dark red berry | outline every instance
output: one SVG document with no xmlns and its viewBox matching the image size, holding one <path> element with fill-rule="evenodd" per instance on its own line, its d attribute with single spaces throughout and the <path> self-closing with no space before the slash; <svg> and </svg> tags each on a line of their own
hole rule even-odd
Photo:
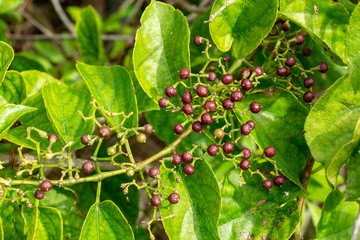
<svg viewBox="0 0 360 240">
<path fill-rule="evenodd" d="M 185 151 L 181 156 L 182 161 L 186 163 L 190 163 L 193 159 L 193 155 L 188 151 Z"/>
<path fill-rule="evenodd" d="M 233 91 L 231 94 L 231 100 L 234 102 L 238 102 L 242 100 L 243 99 L 243 95 L 241 91 Z"/>
<path fill-rule="evenodd" d="M 180 165 L 182 162 L 182 157 L 178 154 L 173 154 L 172 157 L 172 164 L 175 165 Z"/>
<path fill-rule="evenodd" d="M 201 46 L 203 44 L 202 37 L 198 35 L 194 37 L 194 44 L 197 46 Z"/>
<path fill-rule="evenodd" d="M 184 105 L 183 105 L 182 109 L 185 114 L 189 115 L 193 114 L 194 110 L 192 105 L 190 104 L 186 104 Z"/>
<path fill-rule="evenodd" d="M 89 134 L 85 134 L 81 136 L 81 143 L 85 145 L 89 145 L 88 144 L 91 139 L 90 135 Z"/>
<path fill-rule="evenodd" d="M 168 97 L 175 97 L 177 93 L 177 92 L 176 88 L 172 86 L 167 86 L 169 87 L 166 87 L 165 91 L 165 95 Z"/>
<path fill-rule="evenodd" d="M 264 73 L 262 67 L 258 66 L 254 66 L 253 70 L 252 71 L 256 73 L 256 77 L 257 75 L 258 77 L 263 75 Z"/>
<path fill-rule="evenodd" d="M 160 197 L 156 195 L 152 197 L 150 201 L 151 205 L 155 206 L 153 207 L 158 207 L 160 206 L 162 202 Z"/>
<path fill-rule="evenodd" d="M 252 102 L 250 105 L 250 109 L 252 113 L 256 114 L 260 112 L 261 110 L 261 106 L 260 104 L 256 102 Z"/>
<path fill-rule="evenodd" d="M 298 33 L 299 34 L 297 34 L 293 37 L 296 39 L 295 44 L 298 45 L 302 45 L 304 43 L 304 39 L 305 40 L 303 35 Z"/>
<path fill-rule="evenodd" d="M 308 57 L 312 55 L 312 50 L 310 48 L 306 47 L 304 47 L 302 51 L 303 56 Z"/>
<path fill-rule="evenodd" d="M 277 186 L 281 187 L 283 186 L 285 182 L 285 178 L 282 176 L 276 176 L 273 180 L 274 184 Z"/>
<path fill-rule="evenodd" d="M 40 185 L 40 189 L 45 192 L 50 191 L 52 188 L 52 184 L 49 180 L 45 180 L 43 181 L 42 181 Z"/>
<path fill-rule="evenodd" d="M 293 67 L 296 63 L 296 59 L 292 56 L 289 56 L 286 58 L 285 65 L 289 67 Z"/>
<path fill-rule="evenodd" d="M 230 109 L 234 108 L 234 102 L 230 99 L 225 99 L 222 104 L 223 108 L 227 110 L 232 110 Z"/>
<path fill-rule="evenodd" d="M 326 73 L 328 70 L 328 64 L 325 62 L 321 62 L 318 64 L 319 68 L 319 72 L 322 73 Z"/>
<path fill-rule="evenodd" d="M 249 135 L 251 131 L 251 128 L 249 124 L 245 123 L 246 124 L 242 124 L 240 128 L 242 134 L 245 135 Z"/>
<path fill-rule="evenodd" d="M 225 144 L 224 142 L 223 149 L 224 153 L 229 154 L 231 154 L 234 150 L 234 145 L 230 142 L 226 142 Z"/>
<path fill-rule="evenodd" d="M 207 149 L 207 153 L 211 156 L 216 156 L 218 154 L 219 150 L 220 149 L 216 146 L 218 145 L 212 144 L 210 145 L 209 145 Z"/>
<path fill-rule="evenodd" d="M 82 170 L 86 173 L 89 174 L 94 171 L 95 167 L 93 162 L 89 161 L 85 161 L 87 162 L 84 162 L 82 166 Z"/>
<path fill-rule="evenodd" d="M 246 148 L 243 148 L 241 151 L 241 152 L 243 155 L 243 159 L 249 159 L 251 157 L 251 153 L 250 149 Z"/>
<path fill-rule="evenodd" d="M 203 129 L 203 124 L 199 121 L 195 121 L 192 125 L 192 130 L 195 132 L 201 132 Z"/>
<path fill-rule="evenodd" d="M 186 164 L 183 168 L 183 172 L 187 175 L 193 175 L 195 172 L 195 168 L 190 164 Z"/>
<path fill-rule="evenodd" d="M 189 69 L 185 68 L 184 68 L 179 71 L 179 75 L 181 79 L 188 79 L 190 75 L 190 73 Z"/>
<path fill-rule="evenodd" d="M 204 106 L 205 110 L 207 110 L 209 112 L 214 112 L 216 110 L 217 106 L 215 102 L 211 100 L 209 100 L 205 102 Z"/>
<path fill-rule="evenodd" d="M 34 194 L 34 197 L 39 200 L 42 200 L 45 196 L 45 195 L 44 191 L 40 190 L 36 190 Z"/>
<path fill-rule="evenodd" d="M 282 24 L 282 30 L 285 31 L 289 31 L 291 27 L 290 23 L 286 22 Z"/>
<path fill-rule="evenodd" d="M 187 91 L 183 93 L 182 96 L 182 102 L 186 104 L 188 104 L 192 102 L 193 98 L 191 93 Z"/>
<path fill-rule="evenodd" d="M 303 83 L 304 87 L 309 88 L 313 87 L 315 84 L 315 80 L 313 78 L 309 77 L 305 78 Z"/>
<path fill-rule="evenodd" d="M 168 105 L 169 100 L 166 98 L 160 98 L 158 102 L 159 106 L 162 108 L 166 108 Z"/>
<path fill-rule="evenodd" d="M 217 78 L 217 76 L 215 72 L 209 72 L 208 75 L 208 80 L 211 81 L 215 81 Z"/>
<path fill-rule="evenodd" d="M 272 184 L 271 180 L 267 179 L 266 179 L 262 181 L 262 187 L 266 190 L 270 190 L 272 188 Z"/>
<path fill-rule="evenodd" d="M 244 91 L 248 91 L 252 89 L 253 84 L 252 83 L 249 79 L 243 79 L 241 82 L 241 86 Z"/>
<path fill-rule="evenodd" d="M 279 18 L 279 22 L 281 23 L 285 23 L 287 20 L 284 18 Z"/>
<path fill-rule="evenodd" d="M 169 202 L 172 204 L 177 204 L 180 200 L 180 195 L 177 193 L 172 193 L 168 198 Z"/>
<path fill-rule="evenodd" d="M 277 75 L 283 77 L 287 75 L 288 75 L 288 69 L 285 67 L 278 67 L 276 73 Z"/>
<path fill-rule="evenodd" d="M 49 134 L 48 139 L 50 142 L 56 143 L 58 140 L 58 138 L 56 134 Z"/>
<path fill-rule="evenodd" d="M 178 135 L 179 135 L 184 131 L 184 127 L 180 124 L 176 124 L 173 129 L 174 133 Z"/>
<path fill-rule="evenodd" d="M 149 171 L 149 175 L 151 178 L 155 178 L 160 174 L 160 170 L 156 167 L 152 167 Z"/>
<path fill-rule="evenodd" d="M 206 97 L 208 94 L 208 89 L 205 85 L 202 85 L 198 86 L 198 87 L 196 91 L 198 96 L 204 98 L 202 97 Z"/>
<path fill-rule="evenodd" d="M 232 75 L 227 73 L 228 74 L 223 75 L 221 78 L 221 80 L 223 84 L 228 85 L 232 83 L 233 81 L 233 77 Z"/>
<path fill-rule="evenodd" d="M 275 156 L 276 152 L 275 148 L 271 146 L 269 146 L 265 148 L 264 153 L 266 157 L 271 158 Z"/>
<path fill-rule="evenodd" d="M 211 114 L 209 113 L 204 113 L 203 115 L 202 113 L 201 120 L 202 124 L 207 125 L 209 125 L 213 122 L 213 118 Z"/>
<path fill-rule="evenodd" d="M 231 62 L 231 56 L 227 55 L 225 55 L 222 59 L 224 62 L 229 63 Z"/>
<path fill-rule="evenodd" d="M 225 136 L 225 134 L 224 130 L 223 130 L 220 128 L 216 129 L 215 129 L 213 133 L 214 137 L 218 139 L 223 139 Z"/>
<path fill-rule="evenodd" d="M 241 70 L 240 74 L 242 78 L 247 78 L 251 76 L 252 72 L 249 68 L 245 68 Z"/>
<path fill-rule="evenodd" d="M 309 103 L 313 101 L 315 97 L 313 93 L 314 92 L 308 91 L 306 91 L 303 96 L 303 100 L 307 103 Z"/>
<path fill-rule="evenodd" d="M 144 127 L 144 132 L 148 134 L 152 134 L 154 130 L 152 125 L 150 124 L 145 124 Z"/>
<path fill-rule="evenodd" d="M 246 159 L 245 159 L 241 161 L 240 164 L 240 168 L 243 170 L 248 170 L 250 167 L 250 162 Z"/>
<path fill-rule="evenodd" d="M 110 136 L 111 135 L 111 131 L 109 127 L 108 126 L 104 126 L 99 129 L 99 133 L 100 137 L 106 138 Z"/>
<path fill-rule="evenodd" d="M 255 127 L 255 122 L 250 120 L 245 123 L 249 125 L 251 130 L 253 130 Z"/>
</svg>

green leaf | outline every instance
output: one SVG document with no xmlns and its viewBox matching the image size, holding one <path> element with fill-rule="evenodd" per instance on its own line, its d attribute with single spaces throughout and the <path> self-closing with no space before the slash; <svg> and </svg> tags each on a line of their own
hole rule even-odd
<svg viewBox="0 0 360 240">
<path fill-rule="evenodd" d="M 63 54 L 52 42 L 48 41 L 34 41 L 33 44 L 34 48 L 39 54 L 48 59 L 52 62 L 57 64 L 61 64 L 65 62 L 66 60 Z"/>
<path fill-rule="evenodd" d="M 11 65 L 11 69 L 16 71 L 21 72 L 28 70 L 36 70 L 44 72 L 48 71 L 47 70 L 46 62 L 41 61 L 41 58 L 37 56 L 34 56 L 34 54 L 30 52 L 22 52 L 16 54 L 13 61 Z"/>
<path fill-rule="evenodd" d="M 349 0 L 339 0 L 339 1 L 347 10 L 350 14 L 353 12 L 356 7 L 356 4 L 355 4 Z"/>
<path fill-rule="evenodd" d="M 210 32 L 214 42 L 219 49 L 224 52 L 228 51 L 232 48 L 232 55 L 236 58 L 243 58 L 250 54 L 261 42 L 264 37 L 269 33 L 275 22 L 277 17 L 278 1 L 276 0 L 255 0 L 251 1 L 239 0 L 235 0 L 210 22 Z M 215 14 L 228 0 L 216 0 L 211 11 L 211 15 Z"/>
<path fill-rule="evenodd" d="M 139 113 L 147 111 L 156 110 L 160 109 L 159 108 L 158 104 L 151 99 L 143 89 L 138 81 L 134 72 L 131 72 L 131 75 L 133 80 L 134 88 L 136 96 L 138 107 L 138 111 Z"/>
<path fill-rule="evenodd" d="M 138 119 L 138 114 L 136 97 L 134 92 L 132 80 L 128 72 L 124 67 L 118 66 L 93 66 L 78 62 L 76 66 L 96 101 L 98 105 L 102 107 L 100 110 L 109 123 L 113 126 L 120 126 L 124 120 L 124 116 L 120 114 L 113 117 L 109 116 L 105 111 L 115 113 L 124 112 L 126 115 L 133 114 L 125 121 L 124 126 L 131 127 L 137 127 Z"/>
<path fill-rule="evenodd" d="M 0 215 L 0 240 L 4 240 L 4 233 L 2 223 L 2 219 Z"/>
<path fill-rule="evenodd" d="M 26 96 L 26 88 L 22 77 L 21 74 L 15 71 L 7 71 L 5 78 L 3 82 L 0 86 L 0 104 L 6 104 L 10 103 L 15 104 L 20 104 L 22 101 Z"/>
<path fill-rule="evenodd" d="M 355 147 L 359 141 L 359 137 L 354 136 L 354 131 L 360 116 L 360 93 L 354 94 L 348 75 L 336 81 L 322 96 L 316 103 L 309 113 L 305 123 L 305 138 L 315 160 L 319 162 L 327 168 L 326 174 L 328 179 L 332 185 L 336 185 L 336 179 L 337 173 L 341 166 L 350 156 Z"/>
<path fill-rule="evenodd" d="M 244 123 L 249 120 L 255 121 L 256 125 L 255 129 L 251 132 L 250 136 L 254 139 L 262 151 L 269 146 L 273 146 L 276 150 L 276 155 L 272 158 L 277 164 L 280 169 L 282 169 L 282 173 L 297 185 L 302 186 L 299 180 L 301 176 L 309 155 L 309 151 L 302 133 L 305 120 L 308 113 L 307 109 L 303 106 L 295 96 L 284 90 L 279 89 L 269 94 L 252 94 L 245 97 L 242 102 L 236 104 L 237 108 L 236 115 L 241 122 Z M 262 107 L 261 112 L 257 114 L 250 113 L 249 105 L 254 101 L 258 102 Z"/>
<path fill-rule="evenodd" d="M 42 89 L 43 86 L 50 82 L 53 82 L 58 80 L 56 79 L 47 73 L 36 70 L 30 70 L 21 72 L 23 78 L 26 85 L 27 93 L 27 97 L 30 97 L 38 93 L 41 93 Z"/>
<path fill-rule="evenodd" d="M 137 31 L 133 57 L 133 61 L 135 73 L 140 84 L 144 90 L 153 100 L 157 100 L 163 96 L 165 88 L 170 85 L 175 83 L 179 78 L 178 71 L 183 68 L 190 68 L 189 43 L 190 33 L 187 21 L 183 14 L 179 10 L 175 10 L 171 5 L 166 4 L 156 1 L 151 1 L 150 5 L 146 8 L 141 18 L 141 28 Z"/>
<path fill-rule="evenodd" d="M 167 208 L 160 208 L 160 213 L 163 218 L 168 216 L 171 214 L 175 214 L 176 218 L 168 218 L 163 221 L 164 228 L 170 239 L 220 239 L 217 228 L 221 206 L 221 201 L 219 185 L 213 172 L 209 164 L 204 160 L 195 162 L 195 173 L 190 176 L 185 176 L 181 167 L 176 167 L 176 175 L 172 172 L 161 167 L 161 178 L 164 182 L 164 186 L 169 186 L 178 190 L 180 197 L 179 203 L 168 205 L 168 201 L 163 200 L 163 206 L 167 206 Z M 177 184 L 176 177 L 181 178 L 181 182 Z M 173 167 L 171 163 L 168 167 Z"/>
<path fill-rule="evenodd" d="M 88 213 L 85 221 L 81 231 L 80 240 L 90 239 L 93 240 L 99 240 L 106 239 L 111 240 L 116 239 L 121 240 L 125 239 L 129 240 L 134 239 L 134 235 L 131 227 L 117 206 L 111 201 L 105 201 L 103 202 L 96 202 L 90 209 Z"/>
<path fill-rule="evenodd" d="M 359 176 L 360 170 L 360 154 L 359 150 L 360 146 L 358 145 L 350 159 L 348 167 L 348 171 L 346 181 L 346 197 L 348 201 L 358 201 L 360 198 L 360 180 Z"/>
<path fill-rule="evenodd" d="M 13 11 L 18 7 L 25 1 L 23 0 L 3 0 L 1 1 L 0 10 L 0 14 L 5 14 Z"/>
<path fill-rule="evenodd" d="M 19 207 L 18 202 L 13 203 L 9 202 L 6 202 L 0 206 L 0 217 L 3 221 L 2 225 L 4 230 L 4 237 L 7 239 L 24 239 L 25 237 L 25 221 L 23 213 L 19 211 Z"/>
<path fill-rule="evenodd" d="M 17 119 L 21 117 L 23 115 L 33 111 L 37 109 L 31 107 L 20 105 L 9 104 L 7 105 L 0 105 L 0 117 L 1 115 L 0 122 L 0 140 L 5 136 L 7 132 Z"/>
<path fill-rule="evenodd" d="M 56 239 L 63 240 L 63 223 L 62 218 L 60 213 L 57 209 L 50 207 L 34 207 L 32 214 L 31 219 L 27 227 L 27 240 L 33 240 L 38 239 L 47 240 Z"/>
<path fill-rule="evenodd" d="M 80 111 L 87 117 L 94 115 L 95 111 L 94 105 L 90 103 L 92 100 L 90 93 L 84 86 L 84 84 L 76 84 L 69 87 L 60 82 L 51 82 L 44 86 L 42 91 L 46 110 L 55 128 L 65 143 L 69 143 L 71 140 L 75 142 L 70 149 L 75 150 L 85 146 L 81 144 L 80 139 L 83 134 L 91 134 L 94 127 L 94 121 L 84 121 L 78 112 Z"/>
<path fill-rule="evenodd" d="M 0 85 L 1 85 L 4 79 L 6 72 L 10 65 L 14 57 L 14 51 L 11 47 L 11 46 L 4 42 L 0 42 L 0 54 L 1 52 L 0 59 Z"/>
<path fill-rule="evenodd" d="M 106 62 L 106 57 L 104 48 L 103 43 L 101 39 L 101 34 L 100 25 L 96 19 L 96 13 L 94 9 L 90 6 L 82 10 L 80 14 L 80 18 L 78 20 L 76 24 L 76 39 L 80 53 L 82 61 L 89 64 L 102 65 Z"/>
<path fill-rule="evenodd" d="M 360 5 L 357 5 L 351 16 L 347 30 L 346 35 L 345 42 L 346 50 L 346 54 L 349 65 L 349 72 L 352 85 L 356 94 L 360 89 L 360 55 L 359 51 L 360 41 L 359 35 L 360 29 Z"/>
<path fill-rule="evenodd" d="M 240 186 L 240 170 L 234 170 L 225 176 L 221 183 L 222 209 L 219 224 L 219 232 L 222 240 L 239 239 L 254 239 L 289 239 L 292 234 L 295 230 L 300 221 L 299 211 L 297 206 L 296 197 L 302 194 L 301 188 L 288 181 L 284 183 L 286 184 L 281 188 L 274 186 L 271 191 L 266 190 L 261 187 L 262 180 L 260 176 L 255 174 L 251 177 L 249 172 L 244 172 L 243 174 L 246 184 Z"/>
<path fill-rule="evenodd" d="M 330 193 L 326 200 L 324 205 L 322 211 L 321 217 L 317 226 L 316 227 L 316 239 L 351 239 L 353 225 L 357 215 L 359 207 L 358 203 L 354 202 L 345 202 L 345 194 L 339 190 L 335 190 L 334 192 Z"/>
<path fill-rule="evenodd" d="M 310 0 L 306 1 L 290 0 L 280 0 L 280 15 L 296 23 L 306 30 L 319 46 L 321 46 L 330 59 L 336 63 L 344 66 L 345 60 L 345 46 L 344 44 L 346 29 L 349 19 L 349 14 L 342 4 L 326 0 Z"/>
</svg>

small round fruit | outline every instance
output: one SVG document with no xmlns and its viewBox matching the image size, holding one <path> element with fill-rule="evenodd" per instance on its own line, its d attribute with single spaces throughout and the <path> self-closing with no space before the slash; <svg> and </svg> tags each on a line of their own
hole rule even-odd
<svg viewBox="0 0 360 240">
<path fill-rule="evenodd" d="M 185 114 L 189 115 L 193 114 L 194 110 L 192 105 L 187 103 L 188 104 L 183 105 L 182 109 Z"/>
<path fill-rule="evenodd" d="M 289 56 L 286 58 L 285 65 L 289 67 L 293 67 L 296 63 L 296 59 L 292 56 Z"/>
<path fill-rule="evenodd" d="M 199 97 L 203 97 L 202 98 L 207 96 L 208 94 L 208 88 L 204 85 L 199 85 L 197 88 L 196 92 Z"/>
<path fill-rule="evenodd" d="M 111 156 L 116 154 L 116 147 L 108 147 L 107 149 L 107 153 L 110 157 Z"/>
<path fill-rule="evenodd" d="M 209 125 L 213 122 L 213 118 L 211 114 L 209 113 L 204 113 L 203 115 L 202 113 L 201 120 L 202 124 L 207 125 Z"/>
<path fill-rule="evenodd" d="M 227 110 L 232 110 L 230 109 L 234 108 L 234 102 L 230 99 L 225 99 L 222 104 L 223 108 Z"/>
<path fill-rule="evenodd" d="M 177 93 L 177 89 L 176 88 L 172 86 L 168 86 L 167 88 L 166 86 L 165 93 L 166 96 L 172 98 L 170 97 L 175 97 Z"/>
<path fill-rule="evenodd" d="M 285 67 L 278 67 L 276 71 L 276 74 L 281 77 L 283 77 L 287 75 L 288 75 L 288 69 Z"/>
<path fill-rule="evenodd" d="M 200 36 L 198 35 L 194 37 L 194 44 L 197 46 L 201 46 L 203 43 L 202 39 L 204 39 Z"/>
<path fill-rule="evenodd" d="M 142 133 L 138 134 L 136 137 L 136 141 L 139 143 L 145 143 L 147 139 L 146 135 Z"/>
<path fill-rule="evenodd" d="M 209 100 L 205 102 L 204 107 L 206 111 L 210 112 L 214 112 L 216 110 L 217 106 L 215 102 L 211 100 Z"/>
<path fill-rule="evenodd" d="M 48 136 L 48 140 L 53 143 L 56 143 L 58 140 L 58 138 L 56 134 L 51 134 Z"/>
<path fill-rule="evenodd" d="M 287 20 L 284 18 L 279 18 L 279 22 L 281 23 L 285 23 Z"/>
<path fill-rule="evenodd" d="M 217 76 L 215 72 L 209 72 L 208 75 L 208 80 L 212 82 L 216 80 L 217 78 Z"/>
<path fill-rule="evenodd" d="M 285 31 L 289 31 L 291 27 L 290 23 L 286 22 L 282 24 L 282 30 Z"/>
<path fill-rule="evenodd" d="M 309 88 L 313 87 L 315 84 L 315 80 L 313 78 L 309 77 L 305 78 L 303 83 L 304 87 Z"/>
<path fill-rule="evenodd" d="M 207 149 L 207 153 L 211 156 L 216 156 L 218 154 L 219 150 L 220 149 L 216 146 L 218 145 L 212 144 L 210 145 L 209 145 Z"/>
<path fill-rule="evenodd" d="M 108 126 L 104 126 L 99 129 L 99 133 L 100 137 L 105 138 L 109 137 L 111 135 L 111 131 L 109 127 Z"/>
<path fill-rule="evenodd" d="M 172 157 L 172 164 L 175 165 L 180 165 L 182 162 L 182 157 L 178 154 L 173 154 Z"/>
<path fill-rule="evenodd" d="M 322 73 L 326 73 L 328 70 L 328 64 L 325 62 L 321 62 L 318 64 L 319 68 L 319 72 Z"/>
<path fill-rule="evenodd" d="M 298 33 L 299 34 L 297 34 L 293 37 L 296 39 L 295 44 L 298 45 L 302 45 L 304 43 L 304 39 L 305 40 L 303 35 Z"/>
<path fill-rule="evenodd" d="M 52 184 L 49 180 L 45 180 L 41 182 L 40 185 L 40 189 L 45 192 L 50 191 L 52 188 Z"/>
<path fill-rule="evenodd" d="M 160 174 L 160 170 L 156 167 L 152 167 L 149 171 L 149 175 L 151 178 L 155 178 Z"/>
<path fill-rule="evenodd" d="M 248 170 L 250 167 L 250 162 L 246 159 L 245 159 L 241 161 L 240 164 L 240 168 L 243 170 Z"/>
<path fill-rule="evenodd" d="M 172 193 L 168 198 L 169 202 L 172 204 L 177 204 L 180 200 L 180 195 L 177 193 Z"/>
<path fill-rule="evenodd" d="M 183 168 L 183 173 L 184 171 L 185 175 L 193 175 L 195 172 L 195 168 L 190 164 L 186 164 Z"/>
<path fill-rule="evenodd" d="M 251 90 L 253 86 L 252 82 L 248 79 L 243 79 L 241 82 L 241 86 L 244 91 L 249 91 Z"/>
<path fill-rule="evenodd" d="M 154 130 L 152 125 L 150 124 L 145 124 L 144 127 L 144 132 L 148 134 L 152 134 Z"/>
<path fill-rule="evenodd" d="M 36 190 L 34 194 L 34 197 L 39 200 L 42 200 L 45 196 L 45 195 L 44 191 L 40 190 Z"/>
<path fill-rule="evenodd" d="M 166 108 L 168 105 L 169 100 L 166 98 L 160 98 L 158 102 L 159 106 L 162 108 Z"/>
<path fill-rule="evenodd" d="M 134 169 L 129 169 L 126 171 L 126 175 L 129 177 L 130 177 L 134 176 L 135 172 Z"/>
<path fill-rule="evenodd" d="M 313 101 L 315 97 L 313 93 L 314 92 L 308 91 L 306 92 L 305 92 L 303 96 L 303 100 L 307 103 L 309 103 Z"/>
<path fill-rule="evenodd" d="M 85 161 L 87 162 L 84 162 L 82 166 L 82 170 L 86 173 L 89 174 L 94 171 L 95 167 L 93 162 L 89 161 Z"/>
<path fill-rule="evenodd" d="M 253 70 L 252 71 L 256 73 L 256 77 L 257 75 L 258 77 L 263 75 L 264 73 L 262 67 L 258 66 L 254 66 Z"/>
<path fill-rule="evenodd" d="M 228 74 L 223 75 L 221 78 L 222 83 L 226 85 L 228 85 L 232 83 L 233 81 L 233 76 L 231 74 L 227 73 Z"/>
<path fill-rule="evenodd" d="M 33 206 L 34 205 L 30 202 L 27 202 L 26 205 L 27 208 L 32 208 Z"/>
<path fill-rule="evenodd" d="M 192 102 L 193 98 L 191 93 L 187 91 L 183 93 L 182 96 L 182 102 L 185 104 L 190 104 Z"/>
<path fill-rule="evenodd" d="M 306 47 L 304 47 L 302 51 L 303 56 L 308 57 L 312 55 L 312 50 L 310 48 Z"/>
<path fill-rule="evenodd" d="M 223 149 L 224 153 L 229 154 L 231 154 L 234 150 L 234 145 L 230 142 L 226 142 L 225 144 L 224 142 Z"/>
<path fill-rule="evenodd" d="M 266 190 L 270 190 L 272 188 L 272 184 L 271 180 L 267 179 L 266 179 L 262 181 L 262 187 Z"/>
<path fill-rule="evenodd" d="M 203 124 L 199 121 L 195 121 L 192 125 L 192 130 L 195 132 L 201 132 L 203 129 Z"/>
<path fill-rule="evenodd" d="M 190 75 L 190 71 L 186 68 L 184 68 L 179 71 L 179 75 L 181 79 L 188 79 Z"/>
<path fill-rule="evenodd" d="M 49 160 L 53 158 L 53 156 L 52 152 L 47 152 L 46 154 L 45 152 L 44 158 L 47 160 Z"/>
<path fill-rule="evenodd" d="M 251 76 L 252 72 L 249 68 L 245 68 L 241 70 L 240 74 L 243 79 L 247 78 Z"/>
<path fill-rule="evenodd" d="M 243 93 L 240 91 L 233 91 L 231 94 L 231 100 L 234 102 L 240 102 L 243 98 Z"/>
<path fill-rule="evenodd" d="M 257 102 L 252 102 L 250 105 L 250 109 L 252 113 L 256 114 L 260 112 L 261 110 L 261 105 Z"/>
<path fill-rule="evenodd" d="M 231 62 L 231 56 L 227 55 L 225 55 L 222 59 L 224 62 L 229 63 Z"/>
<path fill-rule="evenodd" d="M 269 146 L 265 148 L 264 153 L 266 157 L 271 158 L 275 156 L 276 152 L 275 148 L 271 146 Z"/>
<path fill-rule="evenodd" d="M 246 124 L 242 124 L 240 128 L 242 134 L 246 136 L 250 134 L 251 130 L 251 128 L 249 124 L 245 123 Z"/>
<path fill-rule="evenodd" d="M 246 148 L 243 148 L 241 151 L 241 152 L 243 155 L 243 159 L 249 159 L 251 157 L 251 153 L 250 149 Z"/>
<path fill-rule="evenodd" d="M 156 195 L 152 197 L 150 201 L 151 205 L 155 206 L 153 207 L 158 207 L 160 206 L 162 202 L 160 197 Z"/>
<path fill-rule="evenodd" d="M 44 131 L 39 131 L 38 133 L 40 137 L 44 139 L 48 137 L 46 132 Z"/>
<path fill-rule="evenodd" d="M 176 124 L 173 129 L 174 133 L 178 135 L 182 134 L 183 130 L 184 132 L 184 127 L 180 124 Z"/>
<path fill-rule="evenodd" d="M 279 175 L 280 176 L 276 176 L 273 180 L 274 184 L 277 186 L 281 187 L 283 186 L 285 182 L 285 178 L 283 176 Z"/>
<path fill-rule="evenodd" d="M 255 122 L 251 120 L 250 120 L 245 123 L 249 125 L 251 130 L 253 130 L 255 127 Z"/>
<path fill-rule="evenodd" d="M 190 163 L 193 159 L 193 155 L 188 151 L 185 151 L 181 156 L 182 161 L 186 163 Z"/>
<path fill-rule="evenodd" d="M 214 137 L 217 139 L 223 139 L 225 137 L 225 133 L 223 129 L 219 128 L 217 129 L 215 129 L 213 133 Z"/>
<path fill-rule="evenodd" d="M 85 134 L 81 136 L 81 140 L 80 138 L 82 144 L 87 145 L 88 145 L 88 144 L 91 139 L 90 135 L 89 134 Z"/>
</svg>

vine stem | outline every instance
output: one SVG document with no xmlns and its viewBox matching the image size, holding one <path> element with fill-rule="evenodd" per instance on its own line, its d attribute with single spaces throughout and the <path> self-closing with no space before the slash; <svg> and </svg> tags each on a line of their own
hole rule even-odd
<svg viewBox="0 0 360 240">
<path fill-rule="evenodd" d="M 99 181 L 97 184 L 97 188 L 96 201 L 97 203 L 100 202 L 101 188 L 102 181 Z"/>
<path fill-rule="evenodd" d="M 354 228 L 352 234 L 351 240 L 357 240 L 358 238 L 360 227 L 360 207 L 356 218 L 356 219 L 354 223 Z"/>
</svg>

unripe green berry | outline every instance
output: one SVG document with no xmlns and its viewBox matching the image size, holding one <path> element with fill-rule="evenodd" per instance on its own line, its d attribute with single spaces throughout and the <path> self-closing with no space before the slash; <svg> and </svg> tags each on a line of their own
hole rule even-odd
<svg viewBox="0 0 360 240">
<path fill-rule="evenodd" d="M 111 156 L 116 154 L 116 147 L 112 146 L 112 147 L 107 148 L 107 154 Z"/>
<path fill-rule="evenodd" d="M 48 137 L 46 132 L 42 131 L 40 131 L 38 132 L 40 137 L 44 139 Z"/>
<path fill-rule="evenodd" d="M 134 169 L 128 169 L 126 173 L 127 176 L 130 177 L 134 176 L 135 172 Z"/>
<path fill-rule="evenodd" d="M 137 142 L 141 143 L 145 143 L 147 139 L 146 135 L 142 133 L 140 135 L 139 133 L 136 137 Z"/>
<path fill-rule="evenodd" d="M 52 152 L 47 152 L 44 156 L 45 159 L 48 160 L 52 159 L 53 157 L 53 156 Z"/>
</svg>

